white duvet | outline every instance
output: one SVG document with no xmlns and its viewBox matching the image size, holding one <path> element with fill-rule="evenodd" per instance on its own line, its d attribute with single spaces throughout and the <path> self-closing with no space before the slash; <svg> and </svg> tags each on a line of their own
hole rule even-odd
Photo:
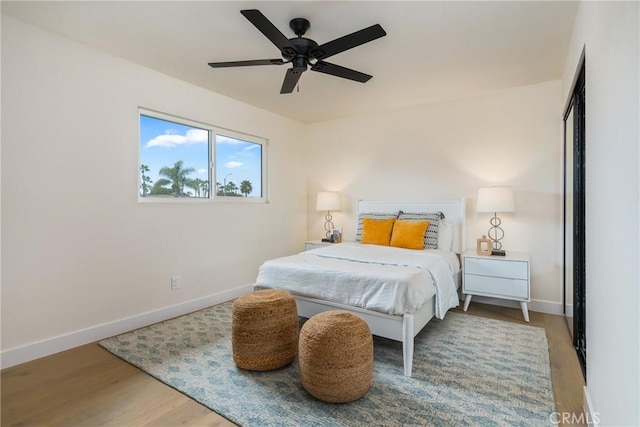
<svg viewBox="0 0 640 427">
<path fill-rule="evenodd" d="M 458 257 L 453 253 L 439 250 L 413 250 L 355 243 L 343 243 L 328 246 L 268 261 L 260 267 L 256 283 L 257 288 L 276 288 L 286 290 L 293 294 L 331 301 L 394 315 L 414 312 L 435 295 L 436 301 L 435 316 L 442 319 L 449 308 L 458 306 L 458 295 L 453 276 L 459 269 Z"/>
</svg>

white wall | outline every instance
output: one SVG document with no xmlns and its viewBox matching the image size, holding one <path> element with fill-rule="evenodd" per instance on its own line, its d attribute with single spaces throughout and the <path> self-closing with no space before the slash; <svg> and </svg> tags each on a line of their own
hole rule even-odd
<svg viewBox="0 0 640 427">
<path fill-rule="evenodd" d="M 2 343 L 3 352 L 41 341 L 251 284 L 262 261 L 301 250 L 306 236 L 306 184 L 304 134 L 301 124 L 219 95 L 31 27 L 3 15 L 2 20 Z M 209 203 L 138 203 L 138 106 L 268 138 L 269 204 Z M 171 275 L 181 275 L 182 289 L 170 291 Z"/>
<path fill-rule="evenodd" d="M 482 96 L 357 118 L 347 118 L 309 126 L 310 149 L 309 160 L 309 236 L 316 239 L 322 236 L 323 214 L 315 211 L 313 196 L 317 191 L 330 190 L 342 192 L 344 211 L 333 215 L 336 227 L 343 227 L 345 240 L 353 239 L 355 234 L 354 204 L 357 199 L 384 200 L 455 199 L 464 197 L 467 202 L 467 248 L 475 248 L 477 239 L 488 231 L 491 214 L 475 214 L 476 188 L 491 185 L 510 185 L 514 187 L 517 207 L 517 213 L 501 215 L 505 237 L 503 241 L 506 251 L 527 251 L 531 257 L 532 299 L 556 302 L 560 308 L 561 298 L 562 229 L 561 224 L 561 85 L 559 80 L 535 85 L 494 92 Z"/>
<path fill-rule="evenodd" d="M 640 39 L 639 26 L 640 14 L 638 2 L 582 2 L 579 7 L 563 79 L 563 99 L 568 99 L 583 47 L 585 51 L 586 65 L 586 296 L 587 392 L 602 426 L 640 426 L 640 346 L 638 305 L 640 301 L 639 247 L 640 199 L 639 173 L 640 157 L 639 116 Z"/>
</svg>

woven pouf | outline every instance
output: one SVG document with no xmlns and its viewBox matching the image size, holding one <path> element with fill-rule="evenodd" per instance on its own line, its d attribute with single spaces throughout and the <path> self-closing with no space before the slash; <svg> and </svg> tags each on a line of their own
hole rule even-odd
<svg viewBox="0 0 640 427">
<path fill-rule="evenodd" d="M 333 310 L 315 315 L 304 324 L 300 332 L 298 357 L 300 377 L 303 388 L 314 397 L 322 401 L 333 403 L 344 403 L 354 401 L 365 395 L 371 386 L 373 375 L 373 341 L 371 332 L 367 324 L 362 318 L 346 311 Z"/>
<path fill-rule="evenodd" d="M 276 369 L 291 363 L 297 354 L 298 317 L 295 299 L 287 291 L 268 289 L 246 294 L 236 299 L 233 305 L 232 314 L 232 339 L 233 359 L 237 366 L 243 369 L 257 371 L 264 371 Z"/>
</svg>

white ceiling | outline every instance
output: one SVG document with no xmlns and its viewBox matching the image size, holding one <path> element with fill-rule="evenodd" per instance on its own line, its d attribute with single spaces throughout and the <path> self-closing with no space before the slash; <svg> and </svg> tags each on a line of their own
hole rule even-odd
<svg viewBox="0 0 640 427">
<path fill-rule="evenodd" d="M 256 1 L 135 2 L 127 1 L 105 2 L 1 2 L 2 13 L 213 91 L 299 121 L 310 123 L 371 112 L 395 109 L 468 96 L 483 92 L 560 79 L 577 6 L 576 2 L 532 1 L 462 2 L 454 1 L 366 2 L 284 1 L 278 2 Z M 373 75 L 369 82 L 362 84 L 311 71 L 305 72 L 300 80 L 299 91 L 283 96 L 279 92 L 288 65 L 214 69 L 208 67 L 207 62 L 276 58 L 280 56 L 277 48 L 240 14 L 240 9 L 259 9 L 288 38 L 295 37 L 287 25 L 293 17 L 305 17 L 312 25 L 305 36 L 321 44 L 377 23 L 385 29 L 387 36 L 331 57 L 330 62 Z"/>
</svg>

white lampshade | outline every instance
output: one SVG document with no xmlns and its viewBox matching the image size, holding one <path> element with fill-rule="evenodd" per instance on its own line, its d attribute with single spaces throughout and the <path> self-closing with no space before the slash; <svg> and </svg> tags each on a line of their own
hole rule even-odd
<svg viewBox="0 0 640 427">
<path fill-rule="evenodd" d="M 335 192 L 318 192 L 317 197 L 316 209 L 319 211 L 339 211 L 341 207 L 340 198 L 339 193 Z"/>
<path fill-rule="evenodd" d="M 481 213 L 514 212 L 516 211 L 513 188 L 508 186 L 498 186 L 494 187 L 478 188 L 476 212 Z"/>
</svg>

